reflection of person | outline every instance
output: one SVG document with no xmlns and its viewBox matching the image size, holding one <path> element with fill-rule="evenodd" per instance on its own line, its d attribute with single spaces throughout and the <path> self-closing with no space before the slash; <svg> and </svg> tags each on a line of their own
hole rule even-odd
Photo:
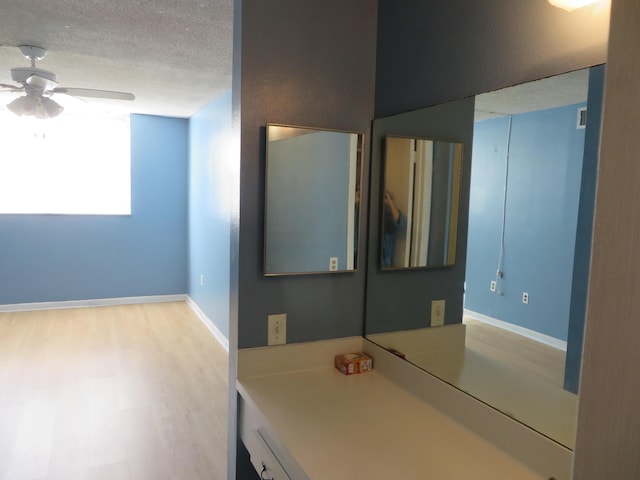
<svg viewBox="0 0 640 480">
<path fill-rule="evenodd" d="M 357 184 L 355 195 L 355 203 L 354 226 L 354 269 L 357 264 L 358 249 L 359 219 L 360 193 L 360 188 Z"/>
<path fill-rule="evenodd" d="M 384 195 L 383 237 L 382 260 L 384 268 L 392 266 L 395 244 L 398 234 L 406 230 L 407 222 L 405 215 L 398 208 L 392 195 L 388 190 Z"/>
</svg>

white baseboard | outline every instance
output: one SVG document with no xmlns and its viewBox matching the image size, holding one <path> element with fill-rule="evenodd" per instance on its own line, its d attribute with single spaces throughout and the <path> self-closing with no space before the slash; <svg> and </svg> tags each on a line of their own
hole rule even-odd
<svg viewBox="0 0 640 480">
<path fill-rule="evenodd" d="M 212 320 L 207 317 L 207 316 L 199 307 L 193 300 L 190 296 L 186 296 L 186 303 L 193 311 L 212 334 L 224 349 L 229 353 L 229 344 L 228 340 L 220 330 L 216 326 Z"/>
<path fill-rule="evenodd" d="M 158 303 L 178 301 L 184 301 L 188 298 L 186 294 L 177 294 L 173 295 L 166 295 L 127 297 L 65 301 L 28 303 L 0 305 L 0 313 L 8 312 L 27 311 L 58 309 L 79 308 L 133 304 L 154 303 Z"/>
<path fill-rule="evenodd" d="M 174 295 L 166 295 L 110 298 L 51 302 L 42 302 L 0 305 L 0 313 L 59 309 L 80 308 L 134 304 L 157 303 L 180 301 L 185 301 L 225 350 L 229 353 L 229 345 L 228 340 L 190 297 L 185 294 L 176 294 Z"/>
<path fill-rule="evenodd" d="M 464 309 L 464 315 L 472 318 L 478 321 L 518 334 L 563 351 L 567 351 L 567 342 L 555 338 L 529 329 L 496 319 L 470 310 Z"/>
</svg>

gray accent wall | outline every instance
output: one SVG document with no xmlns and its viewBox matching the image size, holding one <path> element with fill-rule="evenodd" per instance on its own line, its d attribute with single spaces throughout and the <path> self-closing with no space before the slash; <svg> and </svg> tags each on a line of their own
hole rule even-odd
<svg viewBox="0 0 640 480">
<path fill-rule="evenodd" d="M 550 6 L 545 0 L 486 0 L 480 1 L 458 0 L 437 1 L 411 0 L 380 0 L 378 8 L 378 27 L 379 31 L 376 81 L 376 118 L 465 97 L 605 62 L 608 27 L 606 15 L 593 15 L 592 9 L 579 9 L 570 13 Z"/>
<path fill-rule="evenodd" d="M 364 327 L 365 272 L 361 269 L 357 272 L 300 276 L 264 277 L 262 273 L 265 166 L 265 125 L 272 123 L 336 129 L 366 133 L 364 145 L 368 144 L 374 101 L 377 5 L 375 0 L 328 0 L 313 3 L 294 0 L 234 0 L 233 86 L 232 91 L 234 146 L 232 152 L 238 168 L 231 170 L 229 181 L 234 191 L 230 223 L 230 282 L 229 367 L 228 478 L 249 478 L 251 468 L 237 443 L 237 395 L 235 387 L 238 348 L 262 346 L 267 343 L 267 316 L 272 313 L 287 313 L 287 343 L 349 336 L 362 334 Z M 365 147 L 363 175 L 368 176 L 369 149 Z M 365 235 L 360 235 L 360 255 L 366 255 Z M 362 209 L 360 227 L 364 232 L 367 209 Z M 369 191 L 365 182 L 361 194 L 365 198 Z"/>
<path fill-rule="evenodd" d="M 363 331 L 364 311 L 365 272 L 293 276 L 263 277 L 263 235 L 265 166 L 265 125 L 273 123 L 363 132 L 368 140 L 371 120 L 373 116 L 376 36 L 376 2 L 372 0 L 325 0 L 321 2 L 300 2 L 296 0 L 245 0 L 241 3 L 240 32 L 233 49 L 240 48 L 240 57 L 234 66 L 234 75 L 240 75 L 240 80 L 234 78 L 234 96 L 239 94 L 240 103 L 234 102 L 236 109 L 241 103 L 240 122 L 240 213 L 238 255 L 238 284 L 237 323 L 239 348 L 262 346 L 267 344 L 267 318 L 268 314 L 287 313 L 287 343 L 360 335 Z M 368 147 L 362 158 L 369 159 Z M 361 240 L 360 248 L 367 248 Z"/>
</svg>

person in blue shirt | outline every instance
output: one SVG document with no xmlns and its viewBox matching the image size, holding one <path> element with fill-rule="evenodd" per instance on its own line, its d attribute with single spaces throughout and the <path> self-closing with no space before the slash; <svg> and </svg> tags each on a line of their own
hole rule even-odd
<svg viewBox="0 0 640 480">
<path fill-rule="evenodd" d="M 396 240 L 399 234 L 406 231 L 407 223 L 406 217 L 397 206 L 392 194 L 388 191 L 385 191 L 384 198 L 383 238 L 382 253 L 382 267 L 393 267 L 393 258 Z"/>
</svg>

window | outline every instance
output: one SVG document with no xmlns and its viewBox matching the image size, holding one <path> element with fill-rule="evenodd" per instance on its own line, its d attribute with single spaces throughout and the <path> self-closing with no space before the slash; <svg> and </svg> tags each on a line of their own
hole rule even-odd
<svg viewBox="0 0 640 480">
<path fill-rule="evenodd" d="M 129 115 L 98 112 L 65 113 L 53 119 L 41 120 L 30 117 L 18 117 L 8 111 L 0 113 L 0 214 L 74 214 L 127 215 L 131 214 L 131 193 L 130 134 Z"/>
</svg>

